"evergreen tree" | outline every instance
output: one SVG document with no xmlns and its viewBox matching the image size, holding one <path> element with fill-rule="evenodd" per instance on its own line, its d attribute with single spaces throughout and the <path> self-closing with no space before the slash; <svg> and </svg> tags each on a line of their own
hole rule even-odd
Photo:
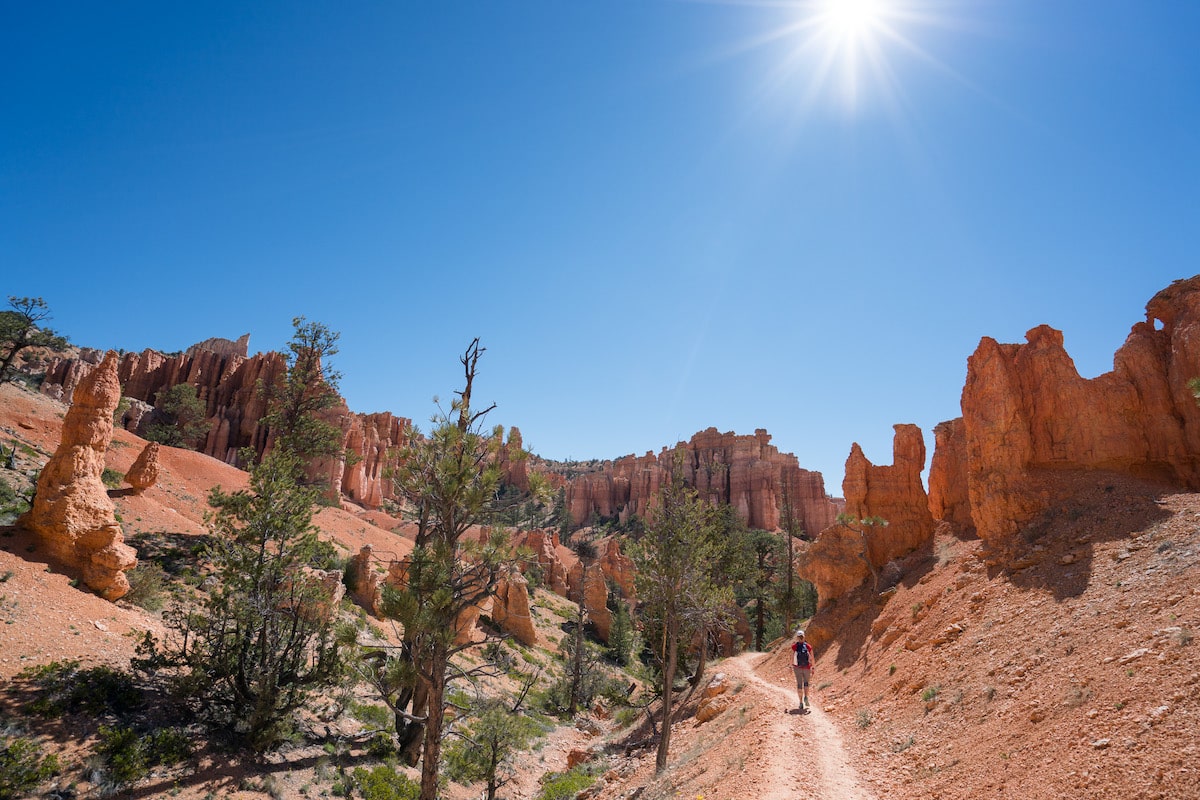
<svg viewBox="0 0 1200 800">
<path fill-rule="evenodd" d="M 385 595 L 385 614 L 403 623 L 403 643 L 398 656 L 375 656 L 374 681 L 396 716 L 401 753 L 412 764 L 418 744 L 421 752 L 421 800 L 436 799 L 443 733 L 445 697 L 452 657 L 472 644 L 455 644 L 455 632 L 464 612 L 493 594 L 497 579 L 515 560 L 505 531 L 498 527 L 486 535 L 467 536 L 472 527 L 499 519 L 505 502 L 500 493 L 502 473 L 497 460 L 503 429 L 484 432 L 481 421 L 495 406 L 476 411 L 471 401 L 478 360 L 484 351 L 476 338 L 459 359 L 464 368 L 465 386 L 446 413 L 439 409 L 427 438 L 414 434 L 399 456 L 393 484 L 417 522 L 417 537 L 403 588 Z M 509 452 L 509 459 L 524 455 Z"/>
<path fill-rule="evenodd" d="M 52 316 L 48 306 L 42 298 L 8 296 L 10 310 L 0 311 L 0 385 L 11 380 L 13 372 L 12 368 L 18 353 L 30 347 L 46 347 L 56 351 L 65 350 L 68 340 L 42 324 Z"/>
<path fill-rule="evenodd" d="M 637 588 L 643 614 L 654 638 L 650 640 L 661 673 L 662 727 L 656 758 L 656 772 L 665 770 L 669 750 L 672 720 L 674 682 L 680 659 L 680 643 L 686 641 L 712 617 L 713 611 L 732 601 L 727 592 L 715 581 L 711 567 L 719 554 L 718 529 L 713 523 L 712 509 L 683 481 L 682 452 L 677 451 L 671 478 L 659 491 L 646 531 L 631 549 L 631 556 L 637 568 Z"/>
<path fill-rule="evenodd" d="M 228 493 L 215 486 L 208 499 L 214 510 L 207 521 L 216 538 L 206 553 L 218 579 L 198 611 L 175 607 L 165 619 L 170 633 L 152 664 L 185 668 L 175 683 L 183 695 L 197 702 L 201 715 L 242 735 L 251 748 L 264 751 L 278 743 L 286 733 L 291 714 L 315 694 L 333 684 L 342 673 L 346 638 L 337 636 L 328 592 L 305 571 L 321 552 L 312 519 L 316 491 L 298 485 L 299 463 L 295 456 L 282 450 L 271 453 L 251 471 L 250 489 Z"/>
<path fill-rule="evenodd" d="M 207 434 L 209 427 L 204 403 L 198 398 L 196 387 L 186 383 L 181 383 L 161 392 L 156 399 L 155 408 L 161 415 L 161 419 L 147 426 L 145 439 L 170 446 L 196 449 L 197 441 Z"/>
<path fill-rule="evenodd" d="M 302 316 L 293 319 L 294 334 L 288 345 L 287 370 L 275 384 L 262 388 L 268 398 L 268 410 L 264 420 L 270 431 L 273 447 L 283 449 L 295 455 L 306 469 L 314 459 L 339 456 L 342 451 L 342 435 L 340 430 L 324 418 L 324 412 L 337 406 L 341 401 L 338 391 L 340 373 L 333 369 L 330 359 L 338 353 L 337 343 L 341 335 L 321 323 L 308 321 Z"/>
<path fill-rule="evenodd" d="M 516 777 L 512 758 L 538 734 L 538 725 L 530 718 L 519 714 L 498 701 L 494 700 L 485 703 L 474 722 L 465 730 L 457 734 L 459 739 L 446 747 L 447 776 L 457 782 L 483 781 L 486 785 L 486 800 L 495 800 L 498 790 Z"/>
</svg>

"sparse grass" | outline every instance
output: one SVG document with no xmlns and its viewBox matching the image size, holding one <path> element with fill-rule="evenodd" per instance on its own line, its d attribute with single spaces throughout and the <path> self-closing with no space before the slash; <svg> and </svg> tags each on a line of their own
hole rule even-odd
<svg viewBox="0 0 1200 800">
<path fill-rule="evenodd" d="M 911 735 L 905 739 L 893 741 L 891 748 L 894 753 L 898 753 L 903 752 L 915 745 L 915 737 Z"/>
<path fill-rule="evenodd" d="M 926 687 L 922 693 L 921 698 L 925 703 L 936 699 L 940 691 L 940 687 L 936 685 Z"/>
<path fill-rule="evenodd" d="M 1180 628 L 1173 636 L 1176 643 L 1180 646 L 1187 646 L 1193 641 L 1194 635 L 1190 629 L 1186 628 Z"/>
<path fill-rule="evenodd" d="M 1063 702 L 1064 705 L 1070 708 L 1075 708 L 1081 706 L 1091 698 L 1092 692 L 1091 688 L 1074 687 L 1067 695 Z"/>
<path fill-rule="evenodd" d="M 986 699 L 990 701 L 994 698 L 996 690 L 994 686 L 988 686 L 983 688 L 983 694 Z"/>
<path fill-rule="evenodd" d="M 911 612 L 913 620 L 916 620 L 920 613 L 923 608 L 923 603 L 918 602 L 911 605 Z"/>
<path fill-rule="evenodd" d="M 889 676 L 894 675 L 897 669 L 897 667 L 894 663 L 889 666 L 889 668 L 888 672 Z"/>
<path fill-rule="evenodd" d="M 860 709 L 856 715 L 856 725 L 861 729 L 865 729 L 869 727 L 874 720 L 873 713 L 868 709 Z"/>
</svg>

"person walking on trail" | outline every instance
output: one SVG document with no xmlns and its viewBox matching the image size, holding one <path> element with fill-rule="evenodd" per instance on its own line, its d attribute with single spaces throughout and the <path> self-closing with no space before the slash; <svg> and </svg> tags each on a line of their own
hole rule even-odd
<svg viewBox="0 0 1200 800">
<path fill-rule="evenodd" d="M 799 700 L 799 711 L 804 712 L 810 705 L 808 692 L 814 666 L 814 656 L 812 647 L 806 642 L 804 630 L 796 630 L 793 642 L 791 646 L 793 671 L 795 675 Z"/>
</svg>

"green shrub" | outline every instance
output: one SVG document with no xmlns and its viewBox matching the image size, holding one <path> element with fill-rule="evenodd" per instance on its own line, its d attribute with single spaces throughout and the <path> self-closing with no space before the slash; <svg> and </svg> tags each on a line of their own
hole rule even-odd
<svg viewBox="0 0 1200 800">
<path fill-rule="evenodd" d="M 2 478 L 0 478 L 0 524 L 10 524 L 30 507 L 26 498 L 22 496 Z"/>
<path fill-rule="evenodd" d="M 142 736 L 132 728 L 101 726 L 98 733 L 99 742 L 95 750 L 101 760 L 105 775 L 105 783 L 115 787 L 127 786 L 147 776 L 152 766 L 177 764 L 190 757 L 192 750 L 190 742 L 182 731 L 174 728 L 156 729 Z"/>
<path fill-rule="evenodd" d="M 136 568 L 126 573 L 131 588 L 124 599 L 133 604 L 146 610 L 155 611 L 162 609 L 165 602 L 165 594 L 166 574 L 161 565 L 152 561 L 140 562 Z"/>
<path fill-rule="evenodd" d="M 124 473 L 118 471 L 110 468 L 106 468 L 102 471 L 101 478 L 102 482 L 107 486 L 111 488 L 118 488 L 124 480 Z"/>
<path fill-rule="evenodd" d="M 393 715 L 390 709 L 383 705 L 352 702 L 349 708 L 349 712 L 351 716 L 369 728 L 387 730 L 391 730 L 393 722 Z"/>
<path fill-rule="evenodd" d="M 142 704 L 142 695 L 128 672 L 103 665 L 81 670 L 77 660 L 51 662 L 41 666 L 28 668 L 19 673 L 18 678 L 26 680 L 41 690 L 38 697 L 29 704 L 30 711 L 43 717 L 51 717 L 74 712 L 96 715 L 107 713 L 122 713 Z"/>
<path fill-rule="evenodd" d="M 625 707 L 617 710 L 614 716 L 614 720 L 619 728 L 624 728 L 629 726 L 636 722 L 639 718 L 641 713 L 639 709 L 629 707 Z"/>
<path fill-rule="evenodd" d="M 416 800 L 420 793 L 420 786 L 388 765 L 379 765 L 369 771 L 363 768 L 355 768 L 352 773 L 352 779 L 365 800 Z"/>
<path fill-rule="evenodd" d="M 566 772 L 560 773 L 551 773 L 544 779 L 542 789 L 537 796 L 538 800 L 573 800 L 578 793 L 588 788 L 595 782 L 596 778 L 583 767 L 577 767 Z"/>
<path fill-rule="evenodd" d="M 56 755 L 42 756 L 40 745 L 34 740 L 23 737 L 0 737 L 0 800 L 27 796 L 29 792 L 59 772 L 60 767 Z"/>
</svg>

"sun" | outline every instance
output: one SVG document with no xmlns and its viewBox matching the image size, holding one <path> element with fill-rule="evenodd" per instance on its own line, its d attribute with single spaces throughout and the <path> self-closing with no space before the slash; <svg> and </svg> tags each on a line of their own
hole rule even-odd
<svg viewBox="0 0 1200 800">
<path fill-rule="evenodd" d="M 817 25 L 824 29 L 825 34 L 844 41 L 853 41 L 867 39 L 878 33 L 888 18 L 890 9 L 885 0 L 822 0 L 816 6 L 814 13 Z"/>
<path fill-rule="evenodd" d="M 886 42 L 898 36 L 896 25 L 898 14 L 897 0 L 817 0 L 806 6 L 806 26 L 809 30 L 808 46 L 821 52 L 822 72 L 844 105 L 852 109 L 858 104 L 868 72 L 877 77 L 887 67 L 884 50 Z"/>
</svg>

